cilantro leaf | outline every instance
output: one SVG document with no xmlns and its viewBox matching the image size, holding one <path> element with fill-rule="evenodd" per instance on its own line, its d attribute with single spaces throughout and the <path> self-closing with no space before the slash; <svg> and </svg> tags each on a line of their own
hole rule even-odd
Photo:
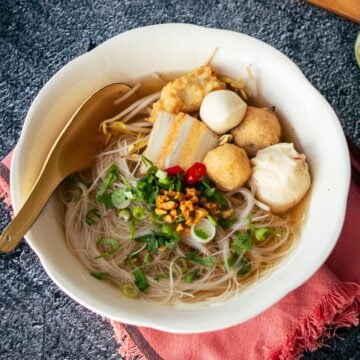
<svg viewBox="0 0 360 360">
<path fill-rule="evenodd" d="M 253 245 L 253 240 L 251 235 L 248 231 L 244 231 L 242 232 L 238 232 L 235 236 L 235 238 L 232 243 L 231 248 L 232 252 L 238 255 L 244 254 L 245 253 L 251 249 Z"/>
<path fill-rule="evenodd" d="M 197 190 L 199 190 L 209 201 L 217 203 L 221 209 L 228 209 L 229 205 L 227 199 L 222 195 L 220 191 L 216 189 L 215 185 L 212 184 L 205 180 L 201 180 L 196 186 Z"/>
<path fill-rule="evenodd" d="M 218 225 L 222 227 L 224 230 L 228 230 L 229 229 L 237 222 L 237 219 L 233 217 L 234 218 L 226 218 L 228 219 L 220 218 L 218 221 Z"/>
<path fill-rule="evenodd" d="M 251 261 L 245 258 L 242 258 L 240 265 L 240 267 L 237 273 L 242 276 L 243 276 L 249 273 L 251 269 L 252 265 Z"/>
<path fill-rule="evenodd" d="M 212 256 L 202 256 L 197 253 L 197 251 L 193 250 L 184 255 L 186 256 L 184 258 L 184 259 L 190 262 L 199 264 L 203 266 L 210 267 L 214 266 L 216 261 L 216 258 Z"/>
<path fill-rule="evenodd" d="M 179 235 L 174 231 L 174 233 L 157 233 L 153 232 L 147 235 L 142 236 L 135 239 L 135 241 L 140 242 L 146 243 L 147 244 L 146 248 L 150 253 L 154 253 L 155 255 L 158 251 L 158 248 L 164 246 L 168 249 L 171 250 L 175 248 L 177 244 L 179 239 Z M 163 226 L 164 230 L 166 229 Z"/>
</svg>

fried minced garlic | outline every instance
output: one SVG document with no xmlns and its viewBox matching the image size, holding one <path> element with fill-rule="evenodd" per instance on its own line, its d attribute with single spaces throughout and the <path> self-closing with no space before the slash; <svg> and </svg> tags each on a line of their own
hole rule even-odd
<svg viewBox="0 0 360 360">
<path fill-rule="evenodd" d="M 161 190 L 156 199 L 156 206 L 155 213 L 163 218 L 166 223 L 179 223 L 176 228 L 177 233 L 187 229 L 209 215 L 217 215 L 220 211 L 216 202 L 209 202 L 205 197 L 201 196 L 200 192 L 194 188 L 186 188 L 184 193 L 171 190 Z"/>
</svg>

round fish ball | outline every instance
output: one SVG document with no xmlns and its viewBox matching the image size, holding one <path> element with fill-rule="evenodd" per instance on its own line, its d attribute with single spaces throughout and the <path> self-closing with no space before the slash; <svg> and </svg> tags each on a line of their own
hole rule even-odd
<svg viewBox="0 0 360 360">
<path fill-rule="evenodd" d="M 253 167 L 251 182 L 256 186 L 256 197 L 261 201 L 270 206 L 272 211 L 275 213 L 283 212 L 293 207 L 304 197 L 310 187 L 311 181 L 308 166 L 306 162 L 306 156 L 297 152 L 292 143 L 280 143 L 258 151 L 257 155 L 251 160 Z"/>
<path fill-rule="evenodd" d="M 238 125 L 242 120 L 245 114 L 248 105 L 241 99 L 241 97 L 234 92 L 229 90 L 217 90 L 209 93 L 202 101 L 200 109 L 200 117 L 202 121 L 208 125 L 208 127 L 218 134 L 222 134 Z"/>
<path fill-rule="evenodd" d="M 235 128 L 231 132 L 234 137 L 234 140 L 237 145 L 245 149 L 249 157 L 255 156 L 258 150 L 280 142 L 281 132 L 281 128 L 280 123 L 274 111 L 268 108 L 258 108 L 249 106 L 242 122 Z"/>
<path fill-rule="evenodd" d="M 234 144 L 229 144 L 227 143 L 209 151 L 206 155 L 203 161 L 206 166 L 207 174 L 211 180 L 213 180 L 219 189 L 227 191 L 232 191 L 244 185 L 251 175 L 251 167 L 250 162 L 245 151 Z"/>
</svg>

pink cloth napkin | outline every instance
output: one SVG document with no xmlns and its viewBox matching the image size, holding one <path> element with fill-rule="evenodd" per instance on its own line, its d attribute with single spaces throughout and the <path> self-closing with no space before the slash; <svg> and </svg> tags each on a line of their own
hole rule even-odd
<svg viewBox="0 0 360 360">
<path fill-rule="evenodd" d="M 138 360 L 218 360 L 222 359 L 233 360 L 254 360 L 297 359 L 307 350 L 313 351 L 322 345 L 324 340 L 333 336 L 337 328 L 358 325 L 358 316 L 360 311 L 360 188 L 352 182 L 349 196 L 346 219 L 339 241 L 327 262 L 311 279 L 259 316 L 242 324 L 220 331 L 188 335 L 172 334 L 148 328 L 138 327 L 111 321 L 120 346 L 119 353 L 127 359 Z M 0 195 L 10 207 L 11 203 L 9 193 L 9 170 L 11 159 L 11 153 L 0 164 Z"/>
</svg>

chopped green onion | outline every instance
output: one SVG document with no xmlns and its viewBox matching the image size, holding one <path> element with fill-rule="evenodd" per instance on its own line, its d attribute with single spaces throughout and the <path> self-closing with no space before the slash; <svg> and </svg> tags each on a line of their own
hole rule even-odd
<svg viewBox="0 0 360 360">
<path fill-rule="evenodd" d="M 263 241 L 271 235 L 274 233 L 269 229 L 270 228 L 264 227 L 262 228 L 258 228 L 254 230 L 255 238 L 260 241 Z"/>
<path fill-rule="evenodd" d="M 122 182 L 127 188 L 131 188 L 131 185 L 128 179 L 121 174 L 120 173 L 120 178 Z"/>
<path fill-rule="evenodd" d="M 119 170 L 117 166 L 113 164 L 109 168 L 101 184 L 100 185 L 96 195 L 96 202 L 98 203 L 102 202 L 102 198 L 108 188 L 112 186 L 115 181 L 119 178 Z"/>
<path fill-rule="evenodd" d="M 207 215 L 207 219 L 215 226 L 217 225 L 217 221 L 210 215 Z"/>
<path fill-rule="evenodd" d="M 126 191 L 124 192 L 127 199 L 131 200 L 135 199 L 135 198 L 134 194 L 130 191 Z"/>
<path fill-rule="evenodd" d="M 100 218 L 100 213 L 98 209 L 97 208 L 93 208 L 87 212 L 85 222 L 90 226 L 95 224 L 95 218 Z"/>
<path fill-rule="evenodd" d="M 168 186 L 170 189 L 170 185 L 172 185 L 172 183 L 171 179 L 167 178 L 163 178 L 165 179 L 159 179 L 159 185 L 161 185 L 167 188 Z"/>
<path fill-rule="evenodd" d="M 101 280 L 108 279 L 110 275 L 108 272 L 92 272 L 89 274 L 98 280 Z"/>
<path fill-rule="evenodd" d="M 141 155 L 141 160 L 146 167 L 149 168 L 153 166 L 153 162 L 151 161 L 143 155 Z"/>
<path fill-rule="evenodd" d="M 162 233 L 163 233 L 168 236 L 171 237 L 179 238 L 179 234 L 176 232 L 174 228 L 173 228 L 169 225 L 165 223 L 165 224 L 162 225 L 161 229 Z"/>
<path fill-rule="evenodd" d="M 136 223 L 135 219 L 132 219 L 130 223 L 130 227 L 129 231 L 130 239 L 133 240 L 135 236 L 136 227 Z"/>
<path fill-rule="evenodd" d="M 102 238 L 97 241 L 96 246 L 99 249 L 103 249 L 103 252 L 99 255 L 94 258 L 97 259 L 110 256 L 118 251 L 122 245 L 118 240 L 110 238 Z"/>
<path fill-rule="evenodd" d="M 134 267 L 132 270 L 133 275 L 135 280 L 134 281 L 137 288 L 142 292 L 146 290 L 149 286 L 147 279 L 145 275 L 139 267 Z"/>
<path fill-rule="evenodd" d="M 128 209 L 123 209 L 119 211 L 118 216 L 121 219 L 127 222 L 131 219 L 132 216 L 131 213 Z"/>
<path fill-rule="evenodd" d="M 193 224 L 191 228 L 191 235 L 194 240 L 200 243 L 204 244 L 209 242 L 215 237 L 216 231 L 215 225 L 214 225 L 208 220 L 204 218 L 203 217 L 198 224 Z"/>
<path fill-rule="evenodd" d="M 136 206 L 133 210 L 132 213 L 133 217 L 138 220 L 142 220 L 146 218 L 145 210 L 141 207 L 140 206 Z"/>
<path fill-rule="evenodd" d="M 159 169 L 155 174 L 155 176 L 159 179 L 166 179 L 168 175 L 167 174 L 165 171 Z"/>
<path fill-rule="evenodd" d="M 152 255 L 151 254 L 147 252 L 144 256 L 143 260 L 143 264 L 146 265 L 150 263 L 151 263 L 152 259 Z"/>
<path fill-rule="evenodd" d="M 119 209 L 123 209 L 129 206 L 130 202 L 130 200 L 126 198 L 125 192 L 123 189 L 119 188 L 118 188 L 111 193 L 111 201 L 115 208 Z"/>
<path fill-rule="evenodd" d="M 130 283 L 124 283 L 122 286 L 121 290 L 123 295 L 129 298 L 137 298 L 139 294 L 139 292 L 137 289 L 134 284 Z"/>
<path fill-rule="evenodd" d="M 198 276 L 198 271 L 195 270 L 195 271 L 188 272 L 183 278 L 184 281 L 188 283 L 192 283 Z"/>
<path fill-rule="evenodd" d="M 206 231 L 206 230 L 201 228 L 197 229 L 196 230 L 196 227 L 194 231 L 197 236 L 202 239 L 205 240 L 209 237 L 209 235 Z"/>
</svg>

